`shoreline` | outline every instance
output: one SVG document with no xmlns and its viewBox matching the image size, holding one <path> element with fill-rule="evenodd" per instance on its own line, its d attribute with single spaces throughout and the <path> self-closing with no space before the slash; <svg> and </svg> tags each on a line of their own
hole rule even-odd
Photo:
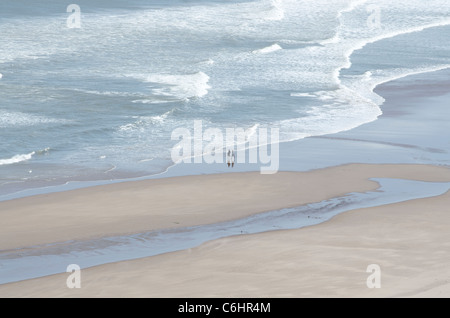
<svg viewBox="0 0 450 318">
<path fill-rule="evenodd" d="M 177 177 L 110 184 L 89 188 L 85 188 L 64 192 L 47 194 L 0 202 L 3 219 L 0 234 L 0 250 L 7 250 L 75 240 L 87 240 L 104 236 L 125 235 L 160 229 L 170 229 L 223 222 L 242 218 L 261 213 L 319 202 L 351 193 L 373 191 L 380 186 L 370 178 L 382 178 L 412 180 L 430 182 L 450 182 L 450 169 L 428 165 L 382 165 L 350 164 L 305 172 L 280 172 L 274 175 L 262 175 L 256 172 Z M 228 187 L 227 191 L 223 191 L 223 187 Z"/>
<path fill-rule="evenodd" d="M 400 98 L 410 113 L 400 112 L 388 113 L 376 121 L 356 128 L 350 131 L 319 138 L 310 138 L 296 142 L 302 151 L 310 149 L 316 150 L 308 159 L 324 157 L 324 161 L 304 161 L 299 164 L 299 148 L 287 153 L 287 159 L 281 169 L 289 169 L 294 163 L 299 171 L 287 172 L 281 171 L 268 182 L 260 183 L 265 176 L 258 173 L 245 171 L 246 167 L 237 167 L 236 173 L 220 174 L 220 168 L 209 166 L 203 177 L 198 169 L 208 165 L 197 165 L 193 176 L 180 176 L 173 178 L 158 178 L 133 182 L 122 182 L 64 192 L 43 194 L 38 196 L 0 202 L 0 206 L 10 208 L 5 231 L 0 231 L 2 250 L 64 241 L 74 239 L 86 239 L 119 233 L 128 234 L 139 232 L 155 222 L 155 216 L 148 215 L 148 207 L 155 202 L 168 202 L 175 214 L 160 213 L 156 220 L 163 228 L 187 225 L 198 225 L 200 220 L 212 223 L 265 211 L 312 202 L 318 202 L 354 191 L 364 192 L 376 189 L 378 184 L 368 179 L 378 177 L 450 182 L 448 162 L 444 162 L 440 167 L 436 165 L 435 158 L 448 157 L 444 143 L 444 152 L 434 151 L 443 147 L 435 139 L 429 148 L 422 147 L 421 143 L 427 144 L 428 140 L 420 140 L 415 144 L 411 143 L 420 132 L 406 131 L 396 135 L 389 134 L 389 140 L 380 138 L 385 130 L 376 130 L 388 122 L 402 122 L 416 110 L 420 110 L 420 99 L 414 107 L 414 101 Z M 14 283 L 0 285 L 0 295 L 25 295 L 20 293 L 25 287 L 31 297 L 44 294 L 50 297 L 70 295 L 67 289 L 56 289 L 54 295 L 50 289 L 64 274 L 51 276 Z M 142 259 L 102 265 L 86 270 L 100 277 L 105 268 L 111 269 L 124 267 L 131 268 L 130 276 L 146 269 L 140 267 L 143 263 L 147 264 L 176 255 L 186 255 L 186 250 Z M 281 235 L 286 231 L 220 239 L 209 242 L 189 251 L 197 251 L 214 244 L 231 249 L 238 247 L 231 243 L 237 241 L 244 245 L 250 237 L 258 236 L 258 240 Z M 444 218 L 448 194 L 424 199 L 427 204 L 420 206 L 423 210 L 428 205 L 438 207 L 439 216 Z M 158 189 L 165 188 L 165 200 L 148 198 L 148 193 L 142 187 L 143 183 L 156 184 Z M 323 228 L 334 228 L 336 217 L 330 221 L 296 231 L 314 231 L 326 224 Z M 373 208 L 379 211 L 385 211 L 397 206 L 409 206 L 417 199 Z M 428 222 L 428 217 L 417 212 L 408 228 Z M 190 188 L 178 180 L 195 180 L 199 186 L 194 192 L 183 192 Z M 183 214 L 180 210 L 179 193 L 183 193 L 190 204 Z M 398 90 L 398 81 L 387 85 L 392 87 L 393 101 Z M 346 152 L 344 156 L 332 156 L 336 149 Z M 219 257 L 213 268 L 222 267 L 219 263 L 228 261 Z M 99 201 L 88 199 L 82 195 L 100 196 Z M 380 156 L 386 157 L 395 164 L 389 164 L 380 160 Z M 357 158 L 351 162 L 367 161 L 359 164 L 348 164 L 348 158 Z M 200 179 L 216 181 L 205 186 Z M 195 198 L 209 201 L 199 206 Z M 446 111 L 441 102 L 437 100 L 438 109 Z M 93 293 L 83 295 L 98 296 L 99 291 L 94 288 Z M 409 88 L 400 84 L 400 94 Z M 354 212 L 345 212 L 337 217 L 346 220 L 345 214 Z M 423 120 L 419 111 L 414 120 Z M 362 232 L 354 232 L 355 237 L 364 236 Z M 308 190 L 299 197 L 299 192 L 302 188 Z M 173 173 L 179 173 L 183 167 L 179 166 Z M 27 213 L 17 213 L 19 206 Z M 396 138 L 407 138 L 402 142 L 397 142 Z M 98 213 L 98 207 L 103 207 L 103 213 Z M 248 207 L 248 202 L 253 202 L 253 208 Z M 93 209 L 85 210 L 88 203 Z M 200 254 L 200 261 L 207 256 Z M 123 279 L 128 275 L 122 270 Z M 395 236 L 399 228 L 390 234 Z M 441 226 L 447 230 L 445 221 Z M 252 264 L 252 260 L 247 258 L 248 264 Z M 389 125 L 388 130 L 397 128 Z M 258 249 L 258 244 L 253 242 L 254 247 Z M 141 290 L 142 295 L 150 295 Z M 176 197 L 178 201 L 174 201 L 171 197 Z M 211 216 L 211 211 L 215 212 L 215 216 Z M 386 98 L 387 107 L 390 99 Z M 359 160 L 362 156 L 367 160 Z M 207 193 L 216 195 L 211 197 Z M 388 225 L 380 221 L 383 226 Z"/>
<path fill-rule="evenodd" d="M 352 138 L 350 136 L 363 132 L 366 126 L 379 126 L 379 121 L 391 116 L 395 117 L 400 114 L 390 110 L 390 101 L 383 95 L 390 90 L 390 86 L 404 83 L 416 78 L 423 81 L 430 81 L 429 77 L 433 78 L 438 77 L 433 81 L 450 83 L 446 75 L 450 74 L 450 68 L 443 68 L 413 73 L 391 79 L 376 85 L 372 91 L 386 100 L 380 107 L 383 113 L 375 121 L 362 124 L 352 129 L 331 134 L 316 136 L 312 136 L 297 140 L 279 142 L 280 151 L 289 159 L 280 163 L 280 171 L 307 171 L 352 163 L 418 163 L 414 161 L 389 160 L 381 162 L 379 158 L 375 160 L 369 160 L 363 157 L 356 160 L 349 160 L 348 156 L 326 161 L 317 166 L 317 163 L 299 164 L 291 159 L 301 154 L 291 148 L 299 149 L 306 146 L 308 151 L 315 151 L 317 140 L 328 140 L 355 143 L 367 142 L 368 140 Z M 90 180 L 70 180 L 58 185 L 50 185 L 25 189 L 16 192 L 0 195 L 0 202 L 37 195 L 69 191 L 77 189 L 95 187 L 101 185 L 113 184 L 127 182 L 194 175 L 227 173 L 231 171 L 223 164 L 208 164 L 204 163 L 196 164 L 173 163 L 158 173 L 129 177 L 125 177 Z M 244 163 L 236 166 L 233 172 L 248 172 L 259 171 L 261 165 Z M 435 90 L 431 93 L 421 90 L 420 98 L 450 94 L 446 89 L 445 83 L 440 90 Z M 428 150 L 413 145 L 384 141 L 378 141 L 374 141 L 388 146 L 409 147 L 416 147 L 420 150 Z M 345 147 L 354 148 L 353 144 L 344 144 Z M 437 164 L 434 162 L 418 162 L 428 164 Z M 325 142 L 323 147 L 329 147 L 329 144 Z M 450 165 L 449 161 L 443 165 Z M 430 147 L 431 151 L 437 150 Z M 118 174 L 123 175 L 124 171 Z"/>
</svg>

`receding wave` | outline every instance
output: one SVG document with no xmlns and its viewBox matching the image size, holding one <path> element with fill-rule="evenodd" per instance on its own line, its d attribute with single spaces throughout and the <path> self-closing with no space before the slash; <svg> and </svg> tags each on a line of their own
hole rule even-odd
<svg viewBox="0 0 450 318">
<path fill-rule="evenodd" d="M 26 161 L 31 159 L 36 153 L 37 152 L 33 152 L 26 154 L 22 154 L 16 155 L 8 159 L 0 159 L 0 166 L 5 165 L 9 165 Z"/>
<path fill-rule="evenodd" d="M 269 46 L 264 48 L 252 51 L 252 53 L 257 54 L 264 54 L 274 52 L 280 50 L 282 50 L 282 47 L 279 45 L 275 43 L 275 44 Z"/>
<path fill-rule="evenodd" d="M 192 98 L 201 97 L 206 95 L 211 87 L 208 84 L 210 77 L 201 71 L 196 73 L 192 74 L 173 75 L 171 74 L 151 74 L 146 76 L 140 75 L 132 75 L 129 77 L 135 77 L 140 78 L 145 82 L 161 86 L 156 88 L 150 88 L 153 95 L 163 97 L 163 100 L 167 101 L 167 98 L 174 98 L 178 100 L 188 100 Z M 138 100 L 138 102 L 143 102 L 146 100 Z"/>
</svg>

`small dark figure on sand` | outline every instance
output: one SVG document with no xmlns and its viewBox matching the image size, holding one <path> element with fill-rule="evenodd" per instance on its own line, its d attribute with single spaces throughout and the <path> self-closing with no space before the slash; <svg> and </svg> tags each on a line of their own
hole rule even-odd
<svg viewBox="0 0 450 318">
<path fill-rule="evenodd" d="M 231 153 L 231 163 L 232 167 L 234 167 L 235 161 L 235 155 L 233 150 Z"/>
</svg>

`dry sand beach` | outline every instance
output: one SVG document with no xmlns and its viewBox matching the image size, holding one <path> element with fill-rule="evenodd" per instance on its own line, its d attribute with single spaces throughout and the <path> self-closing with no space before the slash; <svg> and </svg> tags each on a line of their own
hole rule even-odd
<svg viewBox="0 0 450 318">
<path fill-rule="evenodd" d="M 82 270 L 82 289 L 68 289 L 66 285 L 67 273 L 0 286 L 0 295 L 11 297 L 250 297 L 283 297 L 446 296 L 450 290 L 449 249 L 450 235 L 449 192 L 442 196 L 353 211 L 334 217 L 331 221 L 297 230 L 283 231 L 220 239 L 192 249 L 148 258 L 98 266 Z M 270 176 L 263 176 L 256 173 L 184 177 L 185 179 L 150 180 L 144 184 L 124 184 L 80 190 L 72 193 L 55 194 L 1 203 L 3 213 L 8 213 L 8 223 L 2 229 L 2 250 L 72 239 L 86 239 L 93 236 L 132 232 L 146 229 L 185 225 L 241 217 L 249 213 L 322 200 L 352 191 L 364 191 L 376 189 L 378 185 L 368 177 L 405 178 L 427 181 L 450 182 L 450 169 L 423 165 L 348 165 L 323 170 L 301 173 L 282 173 Z M 382 289 L 367 289 L 365 270 L 369 264 L 378 264 L 382 270 Z M 234 182 L 235 192 L 216 194 L 222 182 Z M 186 204 L 175 204 L 171 201 L 154 199 L 173 196 L 173 193 L 184 194 L 176 199 Z M 232 199 L 242 193 L 246 193 L 238 200 Z M 30 210 L 34 217 L 30 222 Z"/>
<path fill-rule="evenodd" d="M 350 211 L 337 215 L 329 221 L 305 228 L 235 236 L 210 241 L 194 248 L 138 259 L 105 264 L 82 269 L 81 289 L 69 289 L 66 285 L 67 273 L 59 274 L 0 285 L 0 297 L 448 297 L 450 293 L 450 243 L 450 196 L 448 191 L 442 195 Z M 262 175 L 256 172 L 246 172 L 176 177 L 118 183 L 57 193 L 50 193 L 1 202 L 0 247 L 2 253 L 31 249 L 51 243 L 90 240 L 98 237 L 133 234 L 154 229 L 178 228 L 237 219 L 257 213 L 321 201 L 355 192 L 377 191 L 379 185 L 372 178 L 403 179 L 446 183 L 450 182 L 450 169 L 445 165 L 440 166 L 425 164 L 428 159 L 416 160 L 418 164 L 404 163 L 388 164 L 378 159 L 376 152 L 384 150 L 385 161 L 402 161 L 402 151 L 408 154 L 415 151 L 446 156 L 446 152 L 432 152 L 419 146 L 406 147 L 383 141 L 383 130 L 391 136 L 408 135 L 413 130 L 397 129 L 395 125 L 379 128 L 394 118 L 397 123 L 407 124 L 404 117 L 390 114 L 367 126 L 365 133 L 371 132 L 377 143 L 363 142 L 355 137 L 365 136 L 361 131 L 351 138 L 352 130 L 344 137 L 305 140 L 305 144 L 321 141 L 335 146 L 344 144 L 353 150 L 347 156 L 347 164 L 342 164 L 340 155 L 333 167 L 293 172 L 283 171 L 273 175 Z M 369 289 L 366 284 L 369 274 L 365 271 L 370 264 L 378 264 L 381 270 L 381 288 Z M 371 157 L 366 149 L 372 149 L 375 159 L 381 163 L 352 164 L 349 158 L 363 155 Z"/>
<path fill-rule="evenodd" d="M 272 175 L 264 175 L 254 172 L 235 174 L 193 176 L 114 184 L 1 202 L 0 205 L 4 219 L 0 236 L 0 249 L 5 250 L 72 240 L 84 240 L 102 236 L 121 235 L 157 229 L 184 227 L 202 224 L 208 224 L 240 218 L 257 213 L 322 201 L 354 192 L 363 192 L 377 189 L 378 184 L 368 178 L 385 178 L 408 179 L 435 182 L 450 182 L 450 171 L 446 168 L 421 165 L 358 165 L 354 164 L 306 172 L 282 172 Z M 228 191 L 223 191 L 223 184 L 229 185 Z"/>
</svg>

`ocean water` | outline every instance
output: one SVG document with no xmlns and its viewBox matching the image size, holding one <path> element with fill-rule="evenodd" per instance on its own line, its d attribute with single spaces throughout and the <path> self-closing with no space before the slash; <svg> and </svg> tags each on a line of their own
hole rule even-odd
<svg viewBox="0 0 450 318">
<path fill-rule="evenodd" d="M 72 1 L 80 7 L 80 28 L 68 28 L 67 20 L 72 13 L 67 11 L 67 5 L 56 1 L 4 0 L 0 4 L 0 195 L 31 188 L 60 184 L 73 180 L 104 180 L 158 174 L 173 164 L 170 153 L 177 141 L 171 140 L 171 132 L 178 127 L 193 129 L 194 120 L 202 120 L 203 127 L 256 129 L 260 127 L 276 127 L 280 129 L 280 141 L 287 141 L 348 130 L 380 117 L 383 98 L 372 91 L 381 83 L 412 74 L 450 68 L 450 4 L 447 0 L 377 1 L 335 0 L 262 0 L 246 1 L 192 0 Z"/>
</svg>

